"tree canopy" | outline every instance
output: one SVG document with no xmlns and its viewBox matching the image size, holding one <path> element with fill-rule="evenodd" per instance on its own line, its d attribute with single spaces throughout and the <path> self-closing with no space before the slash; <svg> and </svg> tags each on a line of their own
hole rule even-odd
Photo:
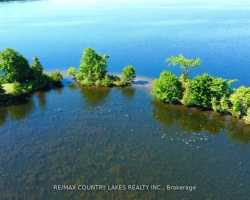
<svg viewBox="0 0 250 200">
<path fill-rule="evenodd" d="M 43 67 L 39 60 L 36 56 L 33 57 L 33 61 L 31 65 L 29 65 L 28 61 L 22 54 L 15 50 L 11 48 L 6 48 L 4 51 L 0 52 L 0 100 L 7 99 L 13 96 L 16 96 L 28 93 L 32 91 L 40 89 L 52 84 L 56 85 L 60 82 L 63 77 L 59 71 L 52 72 L 51 75 L 43 72 Z"/>
<path fill-rule="evenodd" d="M 4 81 L 10 83 L 15 82 L 13 81 L 21 82 L 25 81 L 30 75 L 30 67 L 28 61 L 23 55 L 11 48 L 6 48 L 4 51 L 0 52 L 0 71 L 3 75 L 4 77 Z"/>
<path fill-rule="evenodd" d="M 128 80 L 133 81 L 134 78 L 136 78 L 136 74 L 134 69 L 133 66 L 129 65 L 130 66 L 126 66 L 122 71 L 123 76 L 128 79 Z"/>
<path fill-rule="evenodd" d="M 120 77 L 113 75 L 107 74 L 107 61 L 109 57 L 110 56 L 106 54 L 102 55 L 96 52 L 91 48 L 86 48 L 83 53 L 82 57 L 80 61 L 80 65 L 78 71 L 77 71 L 75 67 L 70 67 L 67 71 L 67 76 L 73 76 L 77 82 L 83 85 L 88 86 L 103 86 L 107 87 L 112 86 L 125 86 L 132 83 L 134 78 L 136 77 L 135 71 L 133 67 L 133 66 L 130 65 L 124 68 L 122 72 L 123 75 Z"/>
<path fill-rule="evenodd" d="M 212 108 L 212 101 L 213 97 L 216 101 L 220 101 L 223 96 L 225 96 L 228 98 L 232 91 L 229 86 L 232 84 L 232 81 L 227 81 L 226 79 L 218 78 L 213 77 L 205 73 L 205 74 L 197 76 L 192 80 L 189 81 L 189 85 L 188 104 L 191 105 L 201 106 L 205 108 Z"/>
<path fill-rule="evenodd" d="M 43 67 L 40 62 L 38 58 L 35 55 L 33 58 L 33 62 L 30 67 L 31 71 L 32 78 L 34 78 L 36 80 L 40 81 L 42 79 L 43 71 Z"/>
<path fill-rule="evenodd" d="M 181 84 L 177 76 L 170 72 L 164 70 L 160 75 L 160 78 L 155 80 L 154 83 L 154 88 L 151 92 L 152 96 L 153 94 L 157 99 L 162 100 L 166 102 L 178 102 L 180 101 L 182 97 L 182 93 Z"/>
<path fill-rule="evenodd" d="M 99 80 L 105 77 L 107 70 L 107 59 L 110 57 L 107 55 L 103 55 L 103 56 L 98 53 L 97 53 L 91 48 L 86 48 L 81 59 L 78 73 L 76 77 L 77 80 L 81 81 L 85 79 L 90 79 L 88 80 L 95 82 L 93 81 Z"/>
<path fill-rule="evenodd" d="M 169 58 L 167 58 L 165 62 L 168 62 L 168 65 L 173 66 L 180 66 L 182 68 L 182 72 L 185 77 L 188 77 L 188 73 L 189 69 L 200 66 L 201 65 L 201 61 L 200 58 L 194 59 L 196 60 L 192 59 L 188 59 L 183 56 L 184 55 L 180 55 L 178 56 L 173 56 Z"/>
</svg>

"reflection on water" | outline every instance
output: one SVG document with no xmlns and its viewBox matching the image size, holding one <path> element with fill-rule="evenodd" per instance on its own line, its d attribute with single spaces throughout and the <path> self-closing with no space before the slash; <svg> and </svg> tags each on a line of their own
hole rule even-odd
<svg viewBox="0 0 250 200">
<path fill-rule="evenodd" d="M 231 118 L 230 118 L 227 125 L 226 130 L 227 130 L 226 133 L 228 137 L 229 138 L 233 141 L 239 143 L 244 143 L 242 144 L 247 145 L 250 141 L 250 126 L 246 124 L 242 121 L 238 121 L 237 119 Z"/>
<path fill-rule="evenodd" d="M 34 102 L 32 98 L 26 97 L 19 97 L 21 98 L 13 99 L 11 101 L 12 106 L 10 106 L 10 115 L 12 120 L 22 120 L 27 118 L 27 117 L 32 111 L 34 107 Z"/>
<path fill-rule="evenodd" d="M 118 87 L 116 88 L 119 92 L 120 90 L 122 95 L 125 99 L 129 100 L 132 100 L 134 95 L 135 95 L 135 88 L 130 86 L 126 87 Z"/>
<path fill-rule="evenodd" d="M 153 115 L 155 119 L 156 119 L 167 126 L 167 127 L 174 124 L 174 126 L 177 122 L 179 126 L 181 126 L 188 131 L 199 132 L 204 131 L 204 130 L 214 135 L 218 134 L 221 130 L 225 128 L 225 117 L 220 116 L 220 114 L 214 112 L 204 111 L 199 110 L 195 108 L 195 109 L 190 108 L 180 105 L 176 105 L 164 104 L 161 102 L 155 100 L 151 102 L 153 106 Z"/>
<path fill-rule="evenodd" d="M 40 109 L 43 110 L 47 109 L 46 108 L 46 97 L 45 92 L 38 92 L 36 95 L 38 99 Z"/>
<path fill-rule="evenodd" d="M 1 107 L 0 105 L 0 126 L 4 124 L 8 115 L 8 111 L 5 107 Z"/>
<path fill-rule="evenodd" d="M 97 107 L 102 104 L 102 102 L 108 99 L 109 94 L 111 90 L 111 88 L 107 87 L 82 87 L 81 89 L 81 93 L 83 98 L 87 104 L 87 107 L 92 110 L 93 109 Z"/>
<path fill-rule="evenodd" d="M 189 108 L 185 106 L 181 105 L 175 105 L 165 104 L 157 100 L 151 102 L 153 109 L 152 113 L 154 118 L 161 123 L 165 125 L 168 129 L 173 126 L 177 126 L 183 129 L 185 134 L 189 133 L 192 134 L 197 134 L 206 131 L 212 135 L 216 135 L 224 131 L 229 138 L 240 143 L 247 144 L 250 140 L 250 131 L 249 126 L 240 121 L 229 116 L 224 116 L 219 113 L 216 113 L 212 111 L 202 111 L 196 108 Z M 172 139 L 176 138 L 172 135 L 173 136 L 168 136 Z M 206 138 L 203 139 L 207 140 Z"/>
<path fill-rule="evenodd" d="M 22 97 L 14 99 L 12 99 L 8 102 L 12 105 L 10 106 L 6 106 L 0 107 L 0 125 L 3 125 L 6 121 L 7 118 L 10 112 L 10 116 L 11 120 L 23 120 L 27 118 L 27 117 L 32 111 L 34 107 L 34 103 L 32 98 L 28 97 L 23 97 L 22 95 Z"/>
<path fill-rule="evenodd" d="M 143 199 L 246 199 L 249 195 L 250 173 L 249 169 L 250 161 L 249 149 L 247 145 L 249 141 L 249 129 L 238 121 L 210 112 L 202 112 L 196 109 L 191 109 L 178 105 L 174 106 L 151 100 L 148 89 L 141 86 L 135 86 L 120 88 L 103 88 L 79 87 L 73 84 L 66 84 L 59 93 L 55 90 L 40 92 L 21 100 L 16 100 L 8 107 L 0 107 L 1 124 L 0 131 L 0 199 Z M 151 190 L 137 191 L 128 190 L 120 191 L 54 191 L 53 186 L 62 184 L 83 185 L 97 184 L 106 185 L 132 184 L 159 185 L 166 188 L 167 184 L 176 185 L 195 185 L 198 189 L 192 192 L 182 191 L 155 191 Z M 245 146 L 242 152 L 242 142 Z"/>
</svg>

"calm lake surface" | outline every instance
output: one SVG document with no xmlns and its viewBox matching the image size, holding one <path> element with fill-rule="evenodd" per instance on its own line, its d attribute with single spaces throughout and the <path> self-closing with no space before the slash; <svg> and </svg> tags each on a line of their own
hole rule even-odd
<svg viewBox="0 0 250 200">
<path fill-rule="evenodd" d="M 31 62 L 33 55 L 38 56 L 46 71 L 58 69 L 64 72 L 70 66 L 78 66 L 84 48 L 91 47 L 102 54 L 109 54 L 108 71 L 118 73 L 125 66 L 129 64 L 134 66 L 139 77 L 134 86 L 123 88 L 78 87 L 71 79 L 64 79 L 62 88 L 51 88 L 19 99 L 11 100 L 5 105 L 0 106 L 0 199 L 153 199 L 250 199 L 250 146 L 250 126 L 244 125 L 241 121 L 209 111 L 203 111 L 178 105 L 169 105 L 155 100 L 150 94 L 153 79 L 158 77 L 163 68 L 180 75 L 180 69 L 168 67 L 164 60 L 170 56 L 182 54 L 187 57 L 193 58 L 200 57 L 203 62 L 201 67 L 190 71 L 191 76 L 207 72 L 213 76 L 239 80 L 233 87 L 243 85 L 250 86 L 250 3 L 199 3 L 181 2 L 177 3 L 154 1 L 112 3 L 94 2 L 23 1 L 19 2 L 0 2 L 0 50 L 10 46 L 21 52 Z M 151 189 L 139 191 L 127 190 L 95 190 L 55 191 L 53 185 L 126 185 L 160 185 L 160 190 L 155 191 Z M 180 185 L 197 186 L 195 191 L 167 191 L 167 185 Z"/>
</svg>

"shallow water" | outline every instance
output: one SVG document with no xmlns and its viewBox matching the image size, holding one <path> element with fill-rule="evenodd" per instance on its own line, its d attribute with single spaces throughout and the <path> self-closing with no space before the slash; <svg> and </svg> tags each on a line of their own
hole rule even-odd
<svg viewBox="0 0 250 200">
<path fill-rule="evenodd" d="M 53 89 L 46 92 L 38 92 L 31 96 L 21 100 L 16 100 L 8 107 L 1 107 L 0 161 L 1 199 L 60 199 L 163 199 L 167 198 L 218 199 L 246 199 L 249 195 L 248 189 L 250 175 L 249 171 L 250 157 L 250 151 L 249 147 L 250 135 L 249 127 L 226 116 L 221 116 L 210 111 L 202 112 L 196 109 L 190 109 L 183 106 L 172 106 L 153 100 L 149 93 L 149 89 L 142 85 L 137 84 L 133 87 L 123 88 L 79 88 L 71 83 L 64 82 L 65 87 L 58 89 Z M 108 190 L 98 191 L 54 191 L 54 186 L 63 184 L 80 185 L 98 184 L 103 185 L 161 185 L 162 189 L 170 185 L 190 185 L 198 187 L 196 191 L 153 191 L 149 190 L 137 191 L 112 191 Z"/>
<path fill-rule="evenodd" d="M 240 79 L 236 85 L 244 84 L 249 87 L 249 51 L 250 47 L 249 36 L 249 4 L 215 3 L 164 3 L 156 2 L 112 4 L 73 4 L 56 1 L 0 3 L 0 48 L 14 47 L 30 60 L 34 53 L 38 56 L 47 72 L 57 68 L 64 71 L 71 65 L 77 66 L 84 48 L 90 46 L 102 53 L 110 54 L 108 71 L 119 72 L 127 64 L 134 65 L 139 76 L 138 80 L 134 86 L 125 88 L 114 88 L 78 87 L 69 79 L 63 80 L 64 87 L 35 93 L 29 96 L 9 101 L 5 106 L 0 106 L 0 199 L 216 199 L 248 199 L 250 195 L 249 187 L 250 183 L 250 152 L 249 148 L 250 128 L 238 120 L 212 112 L 178 105 L 169 105 L 155 100 L 150 94 L 152 79 L 158 77 L 160 72 L 167 67 L 164 61 L 168 56 L 181 54 L 190 57 L 200 57 L 203 62 L 202 67 L 191 72 L 192 76 L 206 72 L 214 76 Z M 125 191 L 54 191 L 54 185 L 78 185 L 149 185 L 161 185 L 161 190 Z M 196 186 L 196 191 L 167 191 L 167 185 L 185 185 Z M 176 68 L 168 68 L 174 72 L 180 75 L 180 70 Z"/>
</svg>

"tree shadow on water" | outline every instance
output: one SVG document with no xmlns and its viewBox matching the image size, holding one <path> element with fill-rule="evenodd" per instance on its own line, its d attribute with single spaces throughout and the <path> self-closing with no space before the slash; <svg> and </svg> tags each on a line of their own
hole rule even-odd
<svg viewBox="0 0 250 200">
<path fill-rule="evenodd" d="M 196 108 L 189 108 L 185 106 L 181 105 L 174 105 L 166 104 L 159 101 L 155 100 L 151 102 L 153 109 L 153 117 L 158 121 L 163 124 L 168 128 L 172 126 L 178 126 L 182 128 L 187 131 L 191 131 L 197 133 L 203 131 L 208 131 L 211 135 L 215 135 L 219 134 L 222 130 L 226 130 L 226 135 L 233 141 L 240 143 L 246 144 L 250 142 L 250 130 L 249 125 L 244 124 L 237 119 L 235 119 L 229 116 L 225 116 L 219 113 L 211 111 L 202 111 Z"/>
<path fill-rule="evenodd" d="M 117 90 L 120 91 L 123 97 L 128 100 L 132 100 L 135 94 L 136 89 L 134 87 L 130 86 L 125 86 L 127 87 L 116 87 Z"/>
<path fill-rule="evenodd" d="M 146 85 L 150 83 L 148 81 L 138 80 L 133 82 L 135 83 L 133 84 L 138 85 Z"/>
<path fill-rule="evenodd" d="M 0 107 L 0 126 L 4 124 L 6 121 L 9 115 L 11 120 L 22 120 L 26 118 L 31 113 L 35 106 L 33 99 L 28 96 L 22 96 L 12 99 L 9 100 L 7 105 L 5 106 Z"/>
<path fill-rule="evenodd" d="M 86 86 L 81 88 L 81 92 L 82 96 L 85 101 L 87 105 L 88 109 L 92 110 L 99 106 L 107 99 L 108 99 L 109 94 L 111 90 L 111 88 L 107 87 L 93 87 L 95 86 L 88 87 Z"/>
</svg>

